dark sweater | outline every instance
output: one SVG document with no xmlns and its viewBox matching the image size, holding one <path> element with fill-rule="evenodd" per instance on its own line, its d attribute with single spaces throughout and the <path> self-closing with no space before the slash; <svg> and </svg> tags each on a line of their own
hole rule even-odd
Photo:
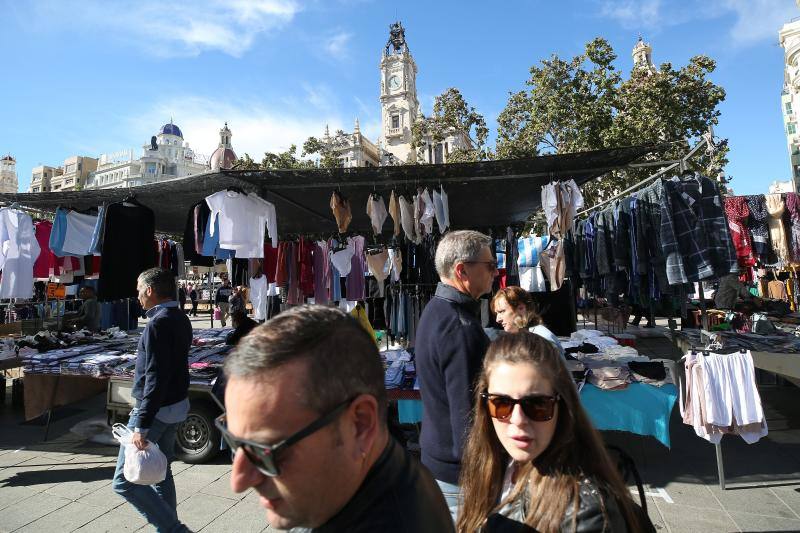
<svg viewBox="0 0 800 533">
<path fill-rule="evenodd" d="M 189 375 L 188 370 L 188 354 L 192 339 L 192 328 L 190 320 L 176 305 L 172 307 L 157 307 L 147 312 L 149 321 L 140 339 L 138 347 L 132 396 L 137 400 L 138 416 L 135 428 L 149 429 L 160 408 L 182 401 L 188 396 Z"/>
<path fill-rule="evenodd" d="M 474 388 L 489 341 L 481 325 L 479 318 L 480 306 L 479 302 L 449 286 L 440 283 L 433 298 L 425 307 L 417 329 L 415 345 L 415 357 L 423 405 L 422 431 L 420 440 L 422 461 L 431 471 L 436 479 L 457 485 L 460 471 L 462 453 L 471 418 Z"/>
<path fill-rule="evenodd" d="M 381 455 L 368 473 L 362 484 L 350 500 L 335 516 L 318 528 L 292 528 L 289 533 L 370 533 L 374 532 L 389 533 L 448 533 L 454 531 L 453 523 L 441 491 L 425 468 L 403 448 L 391 438 Z"/>
</svg>

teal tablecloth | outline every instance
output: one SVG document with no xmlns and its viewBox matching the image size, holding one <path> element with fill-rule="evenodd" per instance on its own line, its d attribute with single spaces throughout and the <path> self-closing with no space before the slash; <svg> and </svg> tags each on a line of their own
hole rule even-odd
<svg viewBox="0 0 800 533">
<path fill-rule="evenodd" d="M 646 436 L 653 436 L 668 448 L 670 448 L 669 420 L 678 395 L 676 387 L 672 385 L 657 387 L 640 383 L 632 383 L 626 389 L 618 391 L 604 391 L 590 384 L 585 384 L 580 394 L 582 403 L 595 427 L 600 430 L 624 431 Z M 420 422 L 422 417 L 422 400 L 398 400 L 399 421 L 404 424 Z"/>
<path fill-rule="evenodd" d="M 670 448 L 669 420 L 678 395 L 676 387 L 672 385 L 657 387 L 641 383 L 632 383 L 625 389 L 617 391 L 605 391 L 587 383 L 581 390 L 581 401 L 590 418 L 597 429 L 622 431 L 654 437 L 667 447 Z"/>
</svg>

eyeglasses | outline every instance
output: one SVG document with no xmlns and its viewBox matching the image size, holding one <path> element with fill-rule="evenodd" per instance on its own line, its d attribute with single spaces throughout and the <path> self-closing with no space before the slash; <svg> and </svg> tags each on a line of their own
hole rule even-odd
<svg viewBox="0 0 800 533">
<path fill-rule="evenodd" d="M 491 270 L 497 270 L 498 264 L 497 260 L 492 259 L 494 260 L 481 261 L 473 260 L 467 261 L 463 261 L 464 264 L 484 264 L 490 267 Z"/>
<path fill-rule="evenodd" d="M 503 395 L 495 395 L 482 392 L 481 396 L 486 402 L 488 412 L 490 416 L 499 420 L 504 421 L 511 417 L 515 405 L 519 404 L 524 414 L 533 421 L 540 422 L 548 421 L 553 418 L 556 404 L 560 399 L 560 395 L 556 394 L 553 396 L 542 395 L 528 396 L 520 399 L 516 399 Z"/>
<path fill-rule="evenodd" d="M 243 450 L 248 460 L 263 474 L 270 477 L 280 476 L 280 470 L 278 465 L 280 458 L 289 447 L 333 422 L 352 402 L 356 398 L 351 398 L 339 404 L 326 414 L 317 419 L 307 426 L 279 443 L 272 445 L 268 445 L 235 437 L 227 429 L 226 414 L 219 416 L 215 421 L 215 425 L 220 431 L 224 439 L 230 448 L 233 457 L 239 448 Z"/>
</svg>

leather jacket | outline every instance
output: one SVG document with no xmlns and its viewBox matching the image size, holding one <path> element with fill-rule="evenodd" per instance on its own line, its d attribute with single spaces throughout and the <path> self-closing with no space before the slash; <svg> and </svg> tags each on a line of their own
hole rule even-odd
<svg viewBox="0 0 800 533">
<path fill-rule="evenodd" d="M 442 492 L 427 469 L 390 437 L 388 444 L 353 497 L 337 514 L 320 527 L 312 529 L 302 528 L 291 528 L 290 533 L 365 533 L 369 532 L 392 533 L 454 533 L 454 525 Z"/>
<path fill-rule="evenodd" d="M 575 528 L 573 530 L 574 506 L 568 505 L 559 529 L 562 533 L 624 533 L 628 531 L 624 517 L 615 499 L 606 496 L 591 479 L 585 478 L 580 482 L 579 495 L 579 504 Z M 489 517 L 484 528 L 483 533 L 536 533 L 535 529 L 524 524 L 524 520 L 527 513 L 530 495 L 526 490 L 520 496 Z M 601 503 L 605 505 L 607 521 L 604 516 Z"/>
</svg>

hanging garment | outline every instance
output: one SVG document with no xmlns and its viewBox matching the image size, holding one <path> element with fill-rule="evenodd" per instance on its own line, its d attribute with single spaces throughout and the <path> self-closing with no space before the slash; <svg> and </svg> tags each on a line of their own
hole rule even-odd
<svg viewBox="0 0 800 533">
<path fill-rule="evenodd" d="M 435 216 L 435 207 L 429 191 L 427 188 L 420 194 L 420 199 L 422 203 L 422 212 L 420 216 L 420 225 L 422 229 L 422 235 L 431 235 L 433 228 L 433 224 Z"/>
<path fill-rule="evenodd" d="M 266 226 L 272 239 L 273 246 L 277 246 L 277 223 L 274 205 L 253 194 L 245 195 L 235 191 L 223 190 L 206 197 L 206 202 L 210 210 L 210 236 L 219 235 L 219 246 L 236 252 L 238 258 L 263 257 L 263 246 Z"/>
<path fill-rule="evenodd" d="M 785 207 L 781 194 L 765 194 L 767 210 L 769 214 L 768 225 L 769 223 L 770 238 L 772 245 L 774 251 L 780 264 L 787 263 L 790 259 L 787 237 L 782 219 Z"/>
<path fill-rule="evenodd" d="M 298 268 L 299 287 L 301 292 L 304 297 L 313 297 L 315 293 L 315 287 L 314 262 L 313 255 L 314 243 L 302 237 L 297 246 Z"/>
<path fill-rule="evenodd" d="M 440 186 L 440 191 L 433 189 L 433 200 L 436 220 L 440 233 L 444 234 L 446 230 L 450 227 L 449 211 L 448 198 L 442 186 Z"/>
<path fill-rule="evenodd" d="M 68 211 L 66 215 L 67 225 L 62 250 L 69 255 L 82 256 L 91 253 L 92 237 L 99 218 L 94 215 L 83 214 L 75 211 Z"/>
<path fill-rule="evenodd" d="M 784 301 L 788 300 L 788 295 L 785 284 L 778 280 L 774 280 L 767 283 L 767 293 L 769 298 L 774 299 L 784 300 Z"/>
<path fill-rule="evenodd" d="M 314 295 L 315 303 L 321 305 L 325 305 L 330 301 L 331 287 L 331 277 L 330 256 L 327 241 L 318 241 L 314 243 L 313 253 L 314 265 Z M 334 280 L 338 283 L 339 279 Z"/>
<path fill-rule="evenodd" d="M 53 224 L 51 232 L 49 246 L 52 252 L 58 257 L 63 257 L 67 254 L 63 250 L 63 246 L 67 229 L 67 210 L 57 207 L 54 216 Z"/>
<path fill-rule="evenodd" d="M 748 224 L 752 238 L 753 255 L 762 263 L 767 262 L 771 249 L 768 221 L 769 215 L 766 206 L 766 201 L 764 195 L 754 195 L 746 197 L 747 199 L 750 215 Z M 800 217 L 800 212 L 797 216 Z"/>
<path fill-rule="evenodd" d="M 189 208 L 183 236 L 183 248 L 185 255 L 185 260 L 190 262 L 192 266 L 202 266 L 209 267 L 213 266 L 213 257 L 205 257 L 201 255 L 202 249 L 202 240 L 198 246 L 196 228 L 195 224 L 196 216 L 195 214 L 201 205 L 207 208 L 207 204 L 203 201 Z M 105 215 L 105 206 L 99 217 L 98 224 L 104 223 Z"/>
<path fill-rule="evenodd" d="M 389 253 L 385 248 L 381 251 L 375 252 L 367 252 L 365 256 L 369 272 L 374 276 L 378 283 L 379 297 L 384 297 L 384 280 L 389 276 L 390 270 Z"/>
<path fill-rule="evenodd" d="M 394 190 L 393 189 L 390 196 L 388 211 L 393 221 L 393 236 L 398 237 L 400 234 L 401 221 L 400 206 Z"/>
<path fill-rule="evenodd" d="M 235 252 L 230 249 L 220 247 L 219 239 L 220 235 L 219 226 L 219 218 L 214 220 L 209 216 L 206 220 L 206 228 L 204 232 L 204 239 L 202 243 L 202 256 L 211 257 L 213 262 L 213 258 L 220 259 L 230 259 L 235 256 Z M 214 227 L 212 232 L 212 223 Z"/>
<path fill-rule="evenodd" d="M 90 249 L 91 254 L 99 256 L 102 248 L 103 231 L 105 224 L 105 213 L 106 205 L 104 204 L 99 207 L 96 224 L 92 234 Z"/>
<path fill-rule="evenodd" d="M 349 275 L 351 269 L 353 256 L 355 252 L 355 249 L 352 242 L 348 242 L 347 246 L 343 249 L 335 251 L 332 250 L 330 255 L 331 263 L 339 273 L 340 277 L 345 277 Z"/>
<path fill-rule="evenodd" d="M 415 234 L 419 240 L 425 236 L 425 230 L 422 224 L 422 218 L 425 212 L 425 204 L 422 198 L 422 190 L 418 188 L 418 192 L 414 195 L 413 200 L 414 230 Z"/>
<path fill-rule="evenodd" d="M 732 239 L 736 252 L 738 263 L 740 267 L 746 268 L 754 265 L 755 261 L 750 237 L 750 233 L 747 226 L 747 221 L 750 215 L 747 198 L 739 196 L 735 197 L 725 197 L 725 212 L 727 216 Z"/>
<path fill-rule="evenodd" d="M 353 253 L 351 260 L 351 267 L 347 276 L 347 289 L 346 298 L 350 301 L 360 301 L 365 299 L 366 293 L 365 274 L 367 270 L 366 267 L 364 253 L 365 240 L 363 236 L 348 237 L 348 248 L 352 247 Z"/>
<path fill-rule="evenodd" d="M 669 180 L 663 182 L 664 192 L 661 208 L 661 241 L 663 253 L 666 257 L 667 277 L 670 285 L 676 285 L 721 277 L 729 273 L 737 273 L 739 268 L 728 225 L 723 208 L 717 183 L 702 175 L 695 179 L 685 180 Z"/>
<path fill-rule="evenodd" d="M 400 281 L 400 278 L 403 268 L 402 251 L 398 248 L 388 248 L 389 260 L 389 266 L 391 278 L 390 282 L 396 282 Z"/>
<path fill-rule="evenodd" d="M 40 221 L 35 224 L 35 233 L 38 244 L 40 248 L 40 253 L 34 263 L 33 270 L 33 277 L 39 279 L 47 279 L 51 276 L 59 274 L 58 258 L 52 252 L 49 247 L 50 235 L 53 224 L 49 221 Z"/>
<path fill-rule="evenodd" d="M 414 205 L 406 200 L 403 196 L 400 196 L 398 201 L 401 215 L 401 222 L 403 230 L 407 239 L 412 242 L 418 243 L 420 239 L 419 239 L 415 230 L 414 215 Z"/>
<path fill-rule="evenodd" d="M 253 318 L 259 321 L 266 320 L 267 316 L 268 288 L 268 283 L 265 275 L 262 275 L 257 278 L 250 278 L 249 283 L 250 291 L 249 296 L 253 309 Z"/>
<path fill-rule="evenodd" d="M 800 262 L 800 196 L 796 193 L 791 192 L 786 194 L 785 206 L 790 216 L 791 226 L 789 234 L 789 249 L 791 258 L 795 263 Z"/>
<path fill-rule="evenodd" d="M 549 241 L 549 236 L 542 236 L 535 235 L 528 237 L 524 237 L 517 239 L 518 254 L 517 265 L 520 267 L 532 267 L 539 264 L 539 256 L 541 252 L 547 245 Z"/>
<path fill-rule="evenodd" d="M 22 211 L 4 208 L 0 210 L 0 270 L 2 270 L 2 279 L 0 279 L 0 298 L 31 298 L 33 294 L 33 272 L 34 264 L 40 253 L 40 248 L 31 217 Z"/>
<path fill-rule="evenodd" d="M 155 252 L 153 246 L 155 225 L 154 214 L 152 210 L 143 205 L 125 202 L 108 205 L 101 258 L 101 269 L 98 287 L 100 301 L 117 300 L 127 298 L 135 298 L 138 294 L 136 285 L 139 274 L 155 264 Z"/>
<path fill-rule="evenodd" d="M 275 283 L 276 279 L 276 273 L 278 266 L 278 247 L 274 246 L 270 243 L 264 243 L 264 250 L 263 271 L 267 279 L 268 283 Z"/>
<path fill-rule="evenodd" d="M 369 216 L 372 228 L 375 235 L 380 235 L 384 224 L 388 214 L 382 196 L 375 194 L 370 194 L 367 201 L 366 210 L 367 215 Z"/>
<path fill-rule="evenodd" d="M 331 198 L 330 205 L 337 224 L 338 232 L 341 234 L 346 233 L 352 218 L 351 210 L 349 200 L 342 196 L 340 192 L 334 191 Z"/>
<path fill-rule="evenodd" d="M 552 240 L 547 248 L 543 250 L 540 256 L 540 263 L 543 271 L 550 283 L 550 290 L 555 291 L 560 288 L 565 276 L 565 265 L 563 245 L 563 240 Z"/>
</svg>

